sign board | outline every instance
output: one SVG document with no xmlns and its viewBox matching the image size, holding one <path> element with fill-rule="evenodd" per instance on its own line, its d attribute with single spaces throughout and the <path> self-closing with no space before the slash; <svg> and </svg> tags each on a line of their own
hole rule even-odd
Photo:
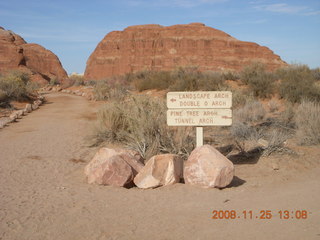
<svg viewBox="0 0 320 240">
<path fill-rule="evenodd" d="M 167 122 L 168 126 L 230 126 L 232 123 L 232 109 L 169 109 L 167 112 Z"/>
<path fill-rule="evenodd" d="M 208 109 L 212 108 L 217 109 L 222 109 L 231 108 L 232 104 L 232 91 L 199 91 L 195 92 L 167 92 L 167 106 L 170 110 L 171 108 L 175 109 L 179 109 L 183 108 L 188 109 Z"/>
</svg>

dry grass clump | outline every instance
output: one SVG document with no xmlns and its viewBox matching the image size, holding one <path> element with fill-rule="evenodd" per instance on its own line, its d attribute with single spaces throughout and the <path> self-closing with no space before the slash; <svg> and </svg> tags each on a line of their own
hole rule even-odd
<svg viewBox="0 0 320 240">
<path fill-rule="evenodd" d="M 304 145 L 308 145 L 319 144 L 320 142 L 320 103 L 304 100 L 303 100 L 296 110 L 295 118 L 295 122 L 297 131 L 296 130 L 296 135 L 300 144 Z"/>
<path fill-rule="evenodd" d="M 99 125 L 95 136 L 95 144 L 99 144 L 103 142 L 114 142 L 123 144 L 129 148 L 137 151 L 146 159 L 158 153 L 166 153 L 187 154 L 193 149 L 194 145 L 193 138 L 190 137 L 190 128 L 186 128 L 182 127 L 178 128 L 171 128 L 166 125 L 166 106 L 163 100 L 153 98 L 145 96 L 129 96 L 126 100 L 119 102 L 114 101 L 107 104 L 100 110 L 98 115 Z"/>
<path fill-rule="evenodd" d="M 250 101 L 246 102 L 244 106 L 237 109 L 233 111 L 233 117 L 235 122 L 249 123 L 261 121 L 265 118 L 266 114 L 266 112 L 262 104 L 258 101 L 254 100 L 255 101 Z"/>
<path fill-rule="evenodd" d="M 128 86 L 120 81 L 113 80 L 108 79 L 110 80 L 104 80 L 96 81 L 93 90 L 94 95 L 95 99 L 100 101 L 113 100 L 121 101 L 127 96 L 128 92 Z"/>
<path fill-rule="evenodd" d="M 309 66 L 303 65 L 292 65 L 289 67 L 278 70 L 277 75 L 281 78 L 280 89 L 280 96 L 293 103 L 299 102 L 303 99 L 308 99 L 314 101 L 320 101 L 320 89 L 318 86 L 317 74 L 315 74 L 315 71 L 310 70 Z"/>
<path fill-rule="evenodd" d="M 30 82 L 30 78 L 28 74 L 23 72 L 17 71 L 12 71 L 4 75 L 0 75 L 0 97 L 1 105 L 6 105 L 6 103 L 12 100 L 20 101 L 23 100 L 28 100 L 35 92 L 35 91 L 38 87 L 37 83 Z"/>
</svg>

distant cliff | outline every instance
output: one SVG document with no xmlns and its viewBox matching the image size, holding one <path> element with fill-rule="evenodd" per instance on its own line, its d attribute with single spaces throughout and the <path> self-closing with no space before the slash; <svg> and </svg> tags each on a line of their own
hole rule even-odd
<svg viewBox="0 0 320 240">
<path fill-rule="evenodd" d="M 21 70 L 26 72 L 30 74 L 32 80 L 42 83 L 46 83 L 52 79 L 56 79 L 62 82 L 63 81 L 68 78 L 66 71 L 63 68 L 58 58 L 55 54 L 48 50 L 37 44 L 26 43 L 26 42 L 23 38 L 11 31 L 8 31 L 0 27 L 0 73 L 4 73 L 10 70 Z"/>
<path fill-rule="evenodd" d="M 204 25 L 200 23 L 193 23 L 184 25 L 177 25 L 166 27 L 158 25 L 146 25 L 132 26 L 127 28 L 123 31 L 115 31 L 108 34 L 102 40 L 88 59 L 85 74 L 85 79 L 100 79 L 116 75 L 143 70 L 172 70 L 178 67 L 189 66 L 198 66 L 200 70 L 224 71 L 225 70 L 241 70 L 244 66 L 249 64 L 254 61 L 258 61 L 266 64 L 267 68 L 271 70 L 287 65 L 279 56 L 274 54 L 269 48 L 261 46 L 255 43 L 240 41 L 221 31 Z"/>
</svg>

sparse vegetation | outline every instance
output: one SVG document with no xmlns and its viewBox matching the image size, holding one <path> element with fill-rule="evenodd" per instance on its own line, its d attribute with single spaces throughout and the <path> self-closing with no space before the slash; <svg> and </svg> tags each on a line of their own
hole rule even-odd
<svg viewBox="0 0 320 240">
<path fill-rule="evenodd" d="M 94 84 L 94 89 L 93 91 L 95 99 L 100 101 L 107 100 L 115 100 L 119 101 L 123 100 L 128 93 L 127 86 L 121 83 L 122 82 L 107 80 L 100 80 L 102 81 L 97 81 L 95 85 Z"/>
<path fill-rule="evenodd" d="M 81 86 L 85 85 L 84 77 L 82 75 L 78 75 L 74 74 L 69 77 L 70 86 Z"/>
<path fill-rule="evenodd" d="M 266 72 L 265 67 L 264 65 L 259 63 L 255 63 L 244 68 L 242 72 L 241 73 L 241 81 L 249 86 L 250 89 L 256 97 L 263 98 L 272 97 L 270 96 L 274 93 L 275 83 L 275 75 L 272 73 Z"/>
<path fill-rule="evenodd" d="M 265 118 L 266 114 L 266 112 L 262 104 L 258 101 L 248 101 L 244 106 L 235 110 L 234 109 L 233 116 L 235 122 L 250 123 L 254 122 L 261 121 Z"/>
<path fill-rule="evenodd" d="M 121 143 L 134 150 L 138 151 L 146 159 L 158 153 L 168 153 L 187 154 L 194 146 L 193 140 L 188 133 L 188 128 L 181 127 L 176 129 L 168 127 L 166 123 L 166 109 L 164 101 L 162 100 L 145 96 L 129 96 L 126 100 L 119 102 L 114 101 L 109 103 L 102 108 L 98 114 L 99 124 L 95 135 L 94 136 L 96 145 L 102 142 L 116 142 Z"/>
<path fill-rule="evenodd" d="M 60 83 L 58 79 L 56 78 L 51 78 L 49 82 L 50 87 L 51 86 L 58 85 Z"/>
<path fill-rule="evenodd" d="M 320 101 L 320 89 L 317 85 L 316 75 L 310 70 L 308 66 L 302 65 L 293 65 L 283 69 L 278 70 L 277 75 L 281 78 L 280 89 L 280 96 L 293 103 L 299 102 L 303 99 L 307 99 L 315 101 Z"/>
<path fill-rule="evenodd" d="M 298 140 L 300 144 L 304 145 L 308 145 L 319 144 L 320 142 L 320 103 L 305 100 L 304 99 L 298 107 L 295 116 L 295 122 L 297 130 L 296 135 Z"/>
</svg>

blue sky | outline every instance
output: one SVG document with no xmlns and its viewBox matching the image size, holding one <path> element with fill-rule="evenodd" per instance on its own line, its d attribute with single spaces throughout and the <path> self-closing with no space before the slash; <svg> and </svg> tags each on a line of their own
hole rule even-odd
<svg viewBox="0 0 320 240">
<path fill-rule="evenodd" d="M 13 31 L 20 35 L 28 42 L 37 43 L 54 52 L 59 58 L 68 73 L 75 72 L 84 73 L 86 61 L 97 45 L 109 31 L 122 30 L 128 26 L 142 24 L 160 24 L 165 26 L 195 22 L 201 22 L 211 27 L 219 29 L 240 40 L 254 42 L 268 47 L 281 57 L 284 61 L 291 63 L 308 64 L 311 68 L 320 67 L 320 0 L 282 0 L 278 1 L 270 0 L 158 0 L 80 0 L 76 1 L 68 0 L 0 0 L 0 26 Z"/>
</svg>

